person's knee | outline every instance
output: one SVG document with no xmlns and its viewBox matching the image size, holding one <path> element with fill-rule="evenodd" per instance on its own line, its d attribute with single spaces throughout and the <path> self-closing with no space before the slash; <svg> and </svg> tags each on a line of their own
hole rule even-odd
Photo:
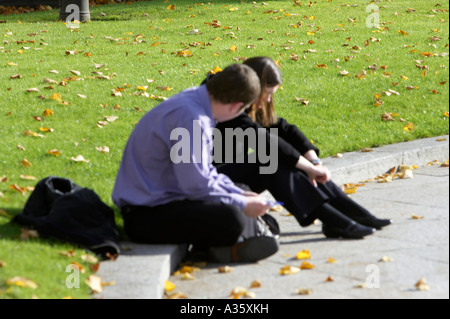
<svg viewBox="0 0 450 319">
<path fill-rule="evenodd" d="M 218 223 L 218 231 L 222 232 L 223 239 L 227 238 L 230 244 L 235 244 L 237 240 L 244 230 L 245 226 L 244 214 L 241 209 L 236 206 L 228 205 L 224 205 L 222 210 L 220 213 L 221 217 L 216 220 Z"/>
</svg>

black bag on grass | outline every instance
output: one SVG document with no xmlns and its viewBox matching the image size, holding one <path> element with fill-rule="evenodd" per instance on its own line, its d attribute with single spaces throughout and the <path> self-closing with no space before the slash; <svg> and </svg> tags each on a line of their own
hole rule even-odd
<svg viewBox="0 0 450 319">
<path fill-rule="evenodd" d="M 54 176 L 50 176 L 38 182 L 27 202 L 22 213 L 15 216 L 12 221 L 24 226 L 36 229 L 41 237 L 47 237 L 78 244 L 105 258 L 120 254 L 118 234 L 114 218 L 114 211 L 102 201 L 96 193 L 90 189 L 79 186 L 69 179 Z"/>
</svg>

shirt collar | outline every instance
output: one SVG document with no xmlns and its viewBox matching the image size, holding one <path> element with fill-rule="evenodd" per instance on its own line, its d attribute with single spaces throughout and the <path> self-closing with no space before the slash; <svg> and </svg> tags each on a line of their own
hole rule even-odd
<svg viewBox="0 0 450 319">
<path fill-rule="evenodd" d="M 200 96 L 200 100 L 202 107 L 203 107 L 206 114 L 211 119 L 213 123 L 217 124 L 213 117 L 210 98 L 209 93 L 207 89 L 206 85 L 201 85 L 198 89 L 199 94 Z"/>
</svg>

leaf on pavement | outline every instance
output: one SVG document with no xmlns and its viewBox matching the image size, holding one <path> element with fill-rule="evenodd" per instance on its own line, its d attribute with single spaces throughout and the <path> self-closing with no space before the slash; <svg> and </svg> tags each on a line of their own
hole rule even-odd
<svg viewBox="0 0 450 319">
<path fill-rule="evenodd" d="M 310 259 L 311 257 L 309 250 L 301 250 L 303 251 L 299 251 L 296 255 L 296 259 L 302 260 L 305 259 Z"/>
<path fill-rule="evenodd" d="M 303 261 L 301 265 L 298 267 L 301 269 L 311 269 L 315 268 L 315 265 L 312 264 L 306 261 Z"/>
<path fill-rule="evenodd" d="M 415 288 L 416 286 L 417 290 L 424 291 L 429 291 L 430 289 L 430 287 L 426 282 L 425 278 L 422 277 L 415 285 Z"/>
<path fill-rule="evenodd" d="M 238 286 L 239 287 L 235 287 L 231 292 L 229 296 L 229 298 L 236 299 L 240 299 L 241 297 L 250 298 L 255 298 L 255 293 L 253 292 L 248 291 L 246 288 Z"/>
<path fill-rule="evenodd" d="M 300 270 L 300 268 L 299 267 L 295 267 L 288 265 L 285 266 L 280 269 L 279 275 L 291 275 L 299 272 Z"/>
</svg>

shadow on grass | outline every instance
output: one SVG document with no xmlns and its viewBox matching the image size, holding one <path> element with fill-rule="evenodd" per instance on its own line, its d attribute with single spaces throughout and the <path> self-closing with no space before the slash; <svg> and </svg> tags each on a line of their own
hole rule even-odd
<svg viewBox="0 0 450 319">
<path fill-rule="evenodd" d="M 8 209 L 8 215 L 12 216 L 9 222 L 7 217 L 2 218 L 2 220 L 0 220 L 0 239 L 15 239 L 19 240 L 20 238 L 21 229 L 20 225 L 17 224 L 12 222 L 11 221 L 12 217 L 22 212 L 22 209 Z"/>
</svg>

